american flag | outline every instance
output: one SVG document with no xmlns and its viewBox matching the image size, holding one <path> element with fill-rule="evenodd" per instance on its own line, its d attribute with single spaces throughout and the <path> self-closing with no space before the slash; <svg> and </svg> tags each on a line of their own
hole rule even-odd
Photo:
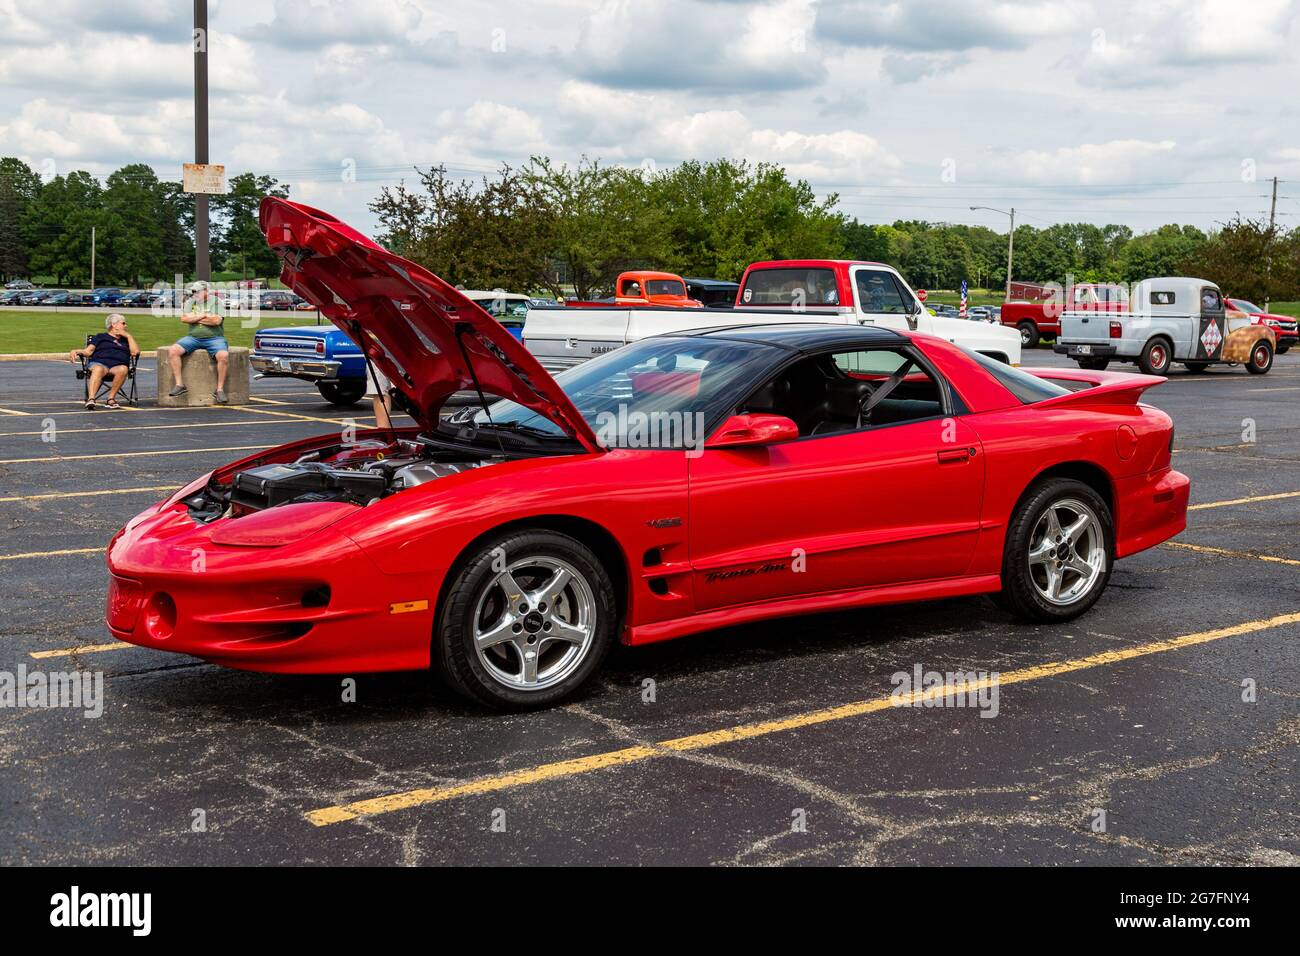
<svg viewBox="0 0 1300 956">
<path fill-rule="evenodd" d="M 961 283 L 960 292 L 959 318 L 963 319 L 967 319 L 968 299 L 968 288 L 967 281 L 963 279 Z"/>
</svg>

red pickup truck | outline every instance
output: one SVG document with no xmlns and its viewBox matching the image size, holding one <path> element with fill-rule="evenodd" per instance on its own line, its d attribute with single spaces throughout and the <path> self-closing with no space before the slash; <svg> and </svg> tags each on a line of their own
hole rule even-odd
<svg viewBox="0 0 1300 956">
<path fill-rule="evenodd" d="M 1055 297 L 1030 301 L 1006 301 L 1001 308 L 1001 323 L 1019 329 L 1023 348 L 1034 348 L 1045 338 L 1056 338 L 1060 333 L 1060 315 L 1065 310 L 1079 311 L 1119 312 L 1128 308 L 1128 291 L 1125 286 L 1113 284 L 1086 283 L 1069 286 L 1063 298 Z"/>
</svg>

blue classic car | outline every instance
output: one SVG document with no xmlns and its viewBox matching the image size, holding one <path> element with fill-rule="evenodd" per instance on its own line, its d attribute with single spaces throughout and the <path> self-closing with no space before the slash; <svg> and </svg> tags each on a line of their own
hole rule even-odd
<svg viewBox="0 0 1300 956">
<path fill-rule="evenodd" d="M 341 330 L 331 324 L 327 325 L 267 329 L 256 332 L 250 359 L 251 368 L 263 377 L 291 377 L 313 382 L 325 400 L 337 406 L 352 406 L 364 396 L 366 367 L 360 348 Z M 529 305 L 537 302 L 526 295 L 493 291 L 464 291 L 465 295 L 488 311 L 517 338 L 521 338 L 523 324 Z"/>
</svg>

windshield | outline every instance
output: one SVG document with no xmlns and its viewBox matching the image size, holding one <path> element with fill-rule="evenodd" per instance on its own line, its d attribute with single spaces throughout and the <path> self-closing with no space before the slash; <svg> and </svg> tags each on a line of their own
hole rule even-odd
<svg viewBox="0 0 1300 956">
<path fill-rule="evenodd" d="M 762 343 L 731 341 L 692 336 L 651 338 L 625 346 L 557 375 L 555 379 L 606 448 L 626 447 L 691 448 L 703 440 L 702 430 L 718 416 L 733 408 L 751 384 L 756 384 L 787 355 L 785 350 Z M 489 406 L 491 423 L 519 426 L 555 436 L 565 435 L 560 427 L 540 414 L 509 400 Z M 489 413 L 480 411 L 473 420 L 481 426 L 489 423 Z"/>
<path fill-rule="evenodd" d="M 1259 308 L 1248 300 L 1236 299 L 1229 299 L 1228 301 L 1232 307 L 1241 311 L 1249 313 L 1258 313 L 1263 312 Z"/>
<path fill-rule="evenodd" d="M 645 284 L 648 295 L 678 296 L 684 296 L 686 292 L 684 284 L 674 280 L 647 280 Z"/>
</svg>

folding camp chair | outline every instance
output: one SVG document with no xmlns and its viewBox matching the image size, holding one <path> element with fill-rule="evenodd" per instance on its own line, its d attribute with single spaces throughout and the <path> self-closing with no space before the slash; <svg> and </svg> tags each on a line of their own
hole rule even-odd
<svg viewBox="0 0 1300 956">
<path fill-rule="evenodd" d="M 125 404 L 134 405 L 138 404 L 136 385 L 136 372 L 139 355 L 129 356 L 127 379 L 118 393 L 118 402 Z M 89 402 L 92 398 L 89 392 L 90 378 L 88 365 L 90 359 L 84 355 L 80 355 L 80 368 L 76 372 L 76 378 L 83 381 L 83 402 Z M 101 394 L 106 393 L 111 387 L 111 379 L 106 375 L 101 381 L 100 386 L 93 398 L 98 401 Z M 97 332 L 86 335 L 86 345 L 90 345 Z"/>
</svg>

